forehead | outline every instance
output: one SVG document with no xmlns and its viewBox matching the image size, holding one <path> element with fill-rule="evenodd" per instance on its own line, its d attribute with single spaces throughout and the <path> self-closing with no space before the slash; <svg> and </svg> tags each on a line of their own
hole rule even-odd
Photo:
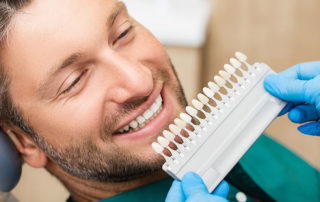
<svg viewBox="0 0 320 202">
<path fill-rule="evenodd" d="M 100 45 L 95 43 L 102 37 L 101 33 L 106 31 L 106 26 L 102 26 L 106 23 L 108 17 L 119 2 L 116 0 L 35 0 L 28 6 L 17 13 L 14 17 L 8 43 L 9 44 L 5 49 L 1 55 L 5 66 L 8 67 L 8 71 L 16 77 L 22 73 L 26 79 L 29 75 L 36 75 L 48 70 L 48 66 L 57 64 L 61 59 L 72 52 L 81 50 L 84 48 L 88 49 L 89 42 L 92 48 Z"/>
</svg>

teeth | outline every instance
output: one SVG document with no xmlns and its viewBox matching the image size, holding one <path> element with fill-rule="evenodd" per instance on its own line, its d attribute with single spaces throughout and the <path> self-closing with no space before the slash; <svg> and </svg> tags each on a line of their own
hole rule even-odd
<svg viewBox="0 0 320 202">
<path fill-rule="evenodd" d="M 162 104 L 162 100 L 163 101 L 161 96 L 159 95 L 157 99 L 156 98 L 156 103 Z"/>
<path fill-rule="evenodd" d="M 155 103 L 151 106 L 150 110 L 151 108 L 151 112 L 157 112 L 157 111 L 161 105 L 161 103 L 157 104 L 159 103 Z"/>
<path fill-rule="evenodd" d="M 138 126 L 139 125 L 137 121 L 133 121 L 129 124 L 131 128 L 136 129 Z"/>
<path fill-rule="evenodd" d="M 147 120 L 151 118 L 153 114 L 153 112 L 149 110 L 147 110 L 143 115 L 143 117 Z"/>
<path fill-rule="evenodd" d="M 137 118 L 137 122 L 140 124 L 143 124 L 146 120 L 144 117 L 140 116 Z"/>
<path fill-rule="evenodd" d="M 134 120 L 127 125 L 120 129 L 119 130 L 117 133 L 125 133 L 135 131 L 143 127 L 159 114 L 162 109 L 162 99 L 160 95 L 159 95 L 155 102 L 154 102 L 150 108 L 143 113 L 143 115 L 137 117 L 136 120 Z"/>
<path fill-rule="evenodd" d="M 130 126 L 125 126 L 124 129 L 126 131 L 128 131 Z"/>
</svg>

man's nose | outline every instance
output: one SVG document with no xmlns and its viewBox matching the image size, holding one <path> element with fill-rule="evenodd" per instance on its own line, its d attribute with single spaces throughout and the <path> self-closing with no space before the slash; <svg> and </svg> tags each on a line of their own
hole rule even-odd
<svg viewBox="0 0 320 202">
<path fill-rule="evenodd" d="M 140 62 L 123 55 L 115 53 L 113 53 L 108 62 L 107 67 L 111 71 L 107 71 L 112 74 L 112 81 L 113 81 L 111 85 L 108 89 L 108 99 L 116 103 L 122 104 L 131 100 L 135 100 L 136 98 L 145 97 L 149 96 L 152 92 L 154 88 L 153 76 L 151 70 Z"/>
</svg>

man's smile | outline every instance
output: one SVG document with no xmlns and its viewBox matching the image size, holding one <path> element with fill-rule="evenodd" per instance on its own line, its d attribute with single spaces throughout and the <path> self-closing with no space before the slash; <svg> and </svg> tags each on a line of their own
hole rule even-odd
<svg viewBox="0 0 320 202">
<path fill-rule="evenodd" d="M 133 132 L 138 130 L 141 128 L 142 128 L 152 120 L 159 114 L 162 109 L 163 100 L 160 94 L 150 108 L 146 110 L 143 114 L 138 116 L 135 120 L 131 121 L 130 124 L 126 125 L 116 132 L 116 134 L 123 134 Z"/>
<path fill-rule="evenodd" d="M 116 131 L 118 131 L 114 133 L 114 139 L 131 138 L 135 138 L 144 137 L 150 135 L 155 135 L 159 133 L 161 129 L 163 129 L 166 124 L 171 120 L 173 112 L 172 105 L 167 98 L 166 93 L 163 87 L 164 86 L 160 86 L 149 98 L 145 103 L 136 110 L 136 112 L 131 115 L 130 114 L 130 118 L 126 119 Z"/>
</svg>

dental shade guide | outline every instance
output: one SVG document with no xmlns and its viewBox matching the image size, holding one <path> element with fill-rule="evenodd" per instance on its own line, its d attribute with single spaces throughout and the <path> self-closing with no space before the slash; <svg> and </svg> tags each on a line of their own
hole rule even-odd
<svg viewBox="0 0 320 202">
<path fill-rule="evenodd" d="M 153 143 L 152 146 L 156 152 L 162 155 L 166 161 L 162 167 L 164 171 L 174 178 L 180 180 L 188 172 L 194 172 L 200 175 L 204 181 L 209 191 L 212 192 L 234 166 L 285 106 L 285 102 L 273 96 L 266 92 L 263 86 L 263 80 L 267 75 L 276 73 L 264 63 L 256 63 L 252 65 L 247 63 L 247 56 L 239 52 L 235 53 L 236 59 L 231 57 L 230 64 L 224 65 L 224 71 L 219 72 L 220 76 L 213 77 L 215 82 L 209 82 L 208 87 L 204 88 L 202 93 L 198 94 L 197 98 L 192 101 L 192 107 L 188 106 L 185 113 L 180 113 L 180 120 L 175 120 L 175 124 L 171 124 L 168 130 L 163 131 L 163 137 L 158 137 L 158 143 Z M 170 151 L 171 157 L 164 153 L 166 148 Z M 176 136 L 180 137 L 183 141 L 183 143 L 176 141 Z M 177 150 L 170 147 L 169 143 L 176 145 Z M 223 88 L 226 93 L 221 93 Z"/>
</svg>

